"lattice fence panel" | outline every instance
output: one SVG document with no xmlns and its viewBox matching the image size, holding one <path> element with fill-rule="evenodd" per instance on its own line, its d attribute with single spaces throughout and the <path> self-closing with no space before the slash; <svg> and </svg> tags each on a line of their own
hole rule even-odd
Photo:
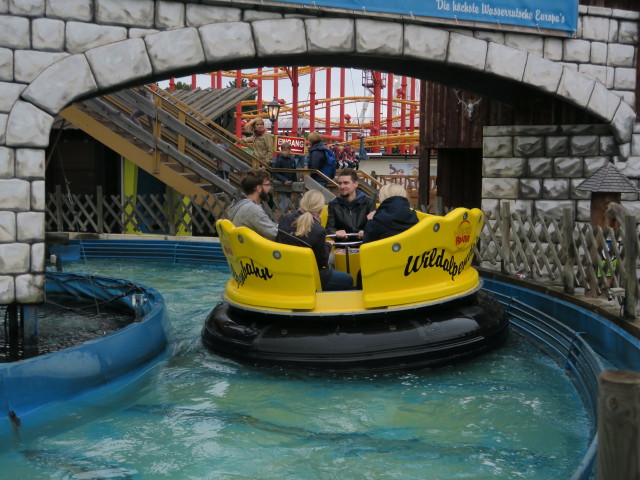
<svg viewBox="0 0 640 480">
<path fill-rule="evenodd" d="M 475 260 L 477 264 L 491 268 L 499 267 L 502 260 L 501 242 L 499 238 L 501 234 L 501 222 L 497 219 L 491 219 L 487 217 L 478 242 L 475 248 Z"/>
<path fill-rule="evenodd" d="M 584 288 L 590 295 L 596 296 L 605 294 L 609 288 L 619 288 L 624 282 L 622 237 L 624 232 L 620 229 L 615 232 L 611 229 L 594 228 L 587 224 L 574 224 L 572 238 L 565 238 L 562 222 L 552 218 L 537 218 L 512 212 L 508 219 L 501 218 L 500 212 L 488 212 L 486 220 L 478 243 L 475 248 L 475 263 L 481 267 L 500 271 L 509 274 L 519 274 L 539 280 L 545 283 L 561 285 L 564 281 L 565 263 L 569 257 L 566 247 L 570 239 L 573 243 L 573 247 L 577 253 L 576 260 L 570 267 L 576 287 Z M 507 249 L 503 249 L 503 230 L 506 225 L 509 230 L 508 234 L 509 244 Z"/>
<path fill-rule="evenodd" d="M 216 194 L 201 196 L 184 196 L 172 194 L 125 196 L 111 195 L 97 199 L 95 195 L 58 194 L 48 194 L 46 205 L 46 230 L 52 232 L 107 233 L 141 232 L 150 233 L 159 233 L 175 235 L 179 231 L 193 234 L 210 236 L 214 234 L 216 218 L 213 211 L 226 211 L 231 202 L 227 194 Z"/>
</svg>

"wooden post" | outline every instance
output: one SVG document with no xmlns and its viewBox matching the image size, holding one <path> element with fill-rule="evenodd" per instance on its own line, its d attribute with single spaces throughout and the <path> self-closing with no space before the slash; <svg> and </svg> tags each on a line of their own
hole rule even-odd
<svg viewBox="0 0 640 480">
<path fill-rule="evenodd" d="M 624 280 L 625 295 L 624 308 L 624 317 L 630 319 L 636 318 L 636 309 L 638 293 L 638 281 L 636 271 L 636 262 L 638 254 L 637 248 L 636 217 L 631 215 L 625 216 L 624 235 L 624 247 L 625 251 L 624 260 Z"/>
<path fill-rule="evenodd" d="M 21 305 L 23 324 L 22 332 L 23 342 L 24 358 L 29 358 L 38 355 L 38 327 L 37 306 L 33 305 Z"/>
<path fill-rule="evenodd" d="M 426 142 L 421 142 L 423 137 L 421 132 L 421 141 L 419 153 L 418 185 L 418 205 L 429 205 L 429 210 L 434 211 L 434 206 L 430 200 L 430 150 L 426 144 Z M 421 128 L 423 128 L 422 120 L 421 122 Z"/>
<path fill-rule="evenodd" d="M 96 198 L 97 220 L 97 233 L 100 234 L 104 233 L 104 222 L 103 199 L 103 190 L 101 185 L 97 185 L 96 190 Z"/>
<path fill-rule="evenodd" d="M 608 370 L 601 373 L 598 380 L 599 388 L 598 411 L 598 433 L 597 480 L 634 480 L 640 478 L 640 373 L 628 371 Z"/>
<path fill-rule="evenodd" d="M 574 219 L 573 210 L 569 208 L 565 208 L 563 211 L 563 223 L 562 227 L 563 233 L 563 248 L 566 253 L 566 260 L 564 266 L 563 278 L 564 290 L 567 293 L 575 293 L 575 279 L 573 269 L 574 264 L 575 266 L 576 254 L 573 239 Z"/>
<path fill-rule="evenodd" d="M 441 216 L 444 214 L 443 201 L 442 197 L 440 196 L 436 196 L 435 201 L 435 215 Z"/>
<path fill-rule="evenodd" d="M 11 361 L 19 360 L 19 348 L 20 334 L 19 323 L 18 304 L 11 304 L 7 306 L 8 328 L 9 359 Z"/>
<path fill-rule="evenodd" d="M 55 188 L 55 192 L 56 214 L 56 219 L 57 227 L 59 232 L 63 232 L 64 228 L 62 218 L 62 213 L 63 205 L 61 187 L 58 183 Z"/>
<path fill-rule="evenodd" d="M 174 191 L 172 188 L 167 196 L 169 204 L 169 229 L 170 235 L 175 236 L 176 234 L 176 217 L 175 198 Z"/>
<path fill-rule="evenodd" d="M 510 273 L 509 258 L 510 260 L 510 230 L 511 226 L 510 203 L 508 202 L 501 202 L 501 223 L 502 251 L 501 272 L 506 274 Z"/>
</svg>

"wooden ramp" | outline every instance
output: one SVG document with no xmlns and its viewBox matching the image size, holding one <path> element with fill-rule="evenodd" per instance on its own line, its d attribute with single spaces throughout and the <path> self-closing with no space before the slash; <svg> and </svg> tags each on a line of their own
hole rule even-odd
<svg viewBox="0 0 640 480">
<path fill-rule="evenodd" d="M 248 153 L 234 145 L 237 140 L 231 133 L 218 126 L 206 117 L 164 91 L 152 92 L 152 102 L 132 90 L 125 90 L 113 94 L 77 103 L 60 112 L 63 118 L 138 166 L 181 194 L 196 198 L 203 198 L 212 194 L 223 194 L 220 198 L 227 198 L 220 204 L 225 205 L 238 194 L 237 175 L 231 175 L 230 182 L 222 180 L 216 173 L 224 162 L 234 171 L 240 171 L 259 166 L 260 162 Z M 135 124 L 130 117 L 131 113 L 138 109 L 147 114 L 139 117 L 142 127 Z M 214 215 L 219 218 L 225 215 L 216 201 Z M 213 138 L 229 145 L 229 152 L 215 144 Z M 148 117 L 153 120 L 150 125 Z"/>
<path fill-rule="evenodd" d="M 181 194 L 196 199 L 196 203 L 206 203 L 205 199 L 214 195 L 218 197 L 213 206 L 215 218 L 224 218 L 226 209 L 232 200 L 240 194 L 238 172 L 254 168 L 264 168 L 273 174 L 278 171 L 257 159 L 250 153 L 237 146 L 238 138 L 211 120 L 251 94 L 256 89 L 233 89 L 232 95 L 224 95 L 220 105 L 205 104 L 200 97 L 196 103 L 208 113 L 202 113 L 181 99 L 161 89 L 153 90 L 141 87 L 150 94 L 152 101 L 130 89 L 76 103 L 61 112 L 63 118 Z M 329 201 L 338 192 L 337 185 L 333 180 L 327 178 L 328 185 L 325 189 L 308 177 L 315 171 L 305 169 L 297 171 L 302 182 L 296 185 L 277 185 L 275 191 L 303 191 L 309 189 L 321 189 Z M 360 188 L 370 195 L 374 194 L 380 183 L 360 171 Z M 223 180 L 216 174 L 224 163 L 230 167 L 229 181 Z M 136 110 L 144 112 L 138 118 L 142 126 L 137 125 L 129 116 Z M 214 139 L 228 148 L 221 148 Z"/>
</svg>

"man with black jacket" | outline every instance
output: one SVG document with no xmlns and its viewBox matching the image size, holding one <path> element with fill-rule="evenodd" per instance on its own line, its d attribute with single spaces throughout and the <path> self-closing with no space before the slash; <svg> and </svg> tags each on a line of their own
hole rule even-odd
<svg viewBox="0 0 640 480">
<path fill-rule="evenodd" d="M 373 199 L 362 192 L 358 190 L 358 178 L 356 172 L 351 169 L 345 169 L 340 172 L 337 181 L 341 194 L 328 204 L 328 215 L 326 229 L 329 234 L 336 234 L 336 238 L 345 238 L 347 233 L 358 233 L 359 238 L 362 238 L 368 215 L 375 210 L 375 204 Z"/>
</svg>

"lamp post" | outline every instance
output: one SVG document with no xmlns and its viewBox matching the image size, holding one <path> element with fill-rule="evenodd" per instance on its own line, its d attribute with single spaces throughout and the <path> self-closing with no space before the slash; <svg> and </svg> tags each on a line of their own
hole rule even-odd
<svg viewBox="0 0 640 480">
<path fill-rule="evenodd" d="M 275 96 L 272 101 L 267 104 L 266 107 L 268 117 L 271 122 L 272 129 L 272 133 L 275 133 L 275 123 L 277 122 L 281 105 L 277 102 Z"/>
</svg>

